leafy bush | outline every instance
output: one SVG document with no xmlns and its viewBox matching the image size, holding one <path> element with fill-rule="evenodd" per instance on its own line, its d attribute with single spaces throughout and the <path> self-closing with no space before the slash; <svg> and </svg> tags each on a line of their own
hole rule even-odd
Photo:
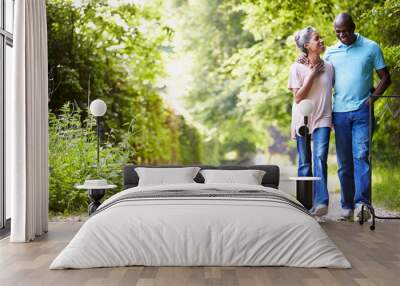
<svg viewBox="0 0 400 286">
<path fill-rule="evenodd" d="M 107 134 L 107 139 L 101 144 L 100 153 L 100 161 L 99 168 L 96 168 L 97 158 L 97 139 L 95 131 L 95 123 L 92 117 L 82 121 L 82 111 L 74 105 L 67 103 L 62 106 L 59 117 L 49 112 L 49 164 L 50 168 L 49 189 L 49 206 L 50 212 L 68 214 L 72 212 L 81 212 L 86 211 L 88 204 L 87 195 L 85 191 L 74 188 L 74 185 L 83 183 L 87 178 L 103 178 L 119 186 L 113 191 L 115 192 L 120 191 L 122 183 L 122 167 L 127 161 L 129 153 L 124 143 L 114 144 L 109 141 L 113 134 Z M 108 192 L 109 196 L 112 192 Z"/>
<path fill-rule="evenodd" d="M 196 162 L 200 160 L 201 139 L 196 129 L 192 135 L 179 130 L 181 119 L 176 116 L 173 111 L 169 110 L 161 96 L 160 80 L 165 74 L 163 57 L 173 31 L 161 21 L 162 6 L 160 1 L 150 1 L 144 5 L 123 2 L 112 4 L 105 0 L 78 1 L 66 0 L 47 0 L 46 4 L 47 10 L 49 64 L 49 107 L 56 116 L 61 115 L 61 109 L 66 101 L 72 101 L 83 109 L 87 109 L 90 99 L 101 98 L 106 102 L 108 109 L 105 118 L 113 142 L 124 142 L 124 146 L 130 146 L 129 161 L 142 164 L 185 163 Z M 187 136 L 196 136 L 197 144 L 180 146 Z M 93 147 L 84 150 L 88 157 L 92 158 L 90 152 L 96 152 Z M 68 152 L 76 152 L 83 146 L 78 146 Z M 86 134 L 85 128 L 84 136 L 91 137 L 94 133 Z M 194 154 L 191 158 L 186 155 Z M 127 134 L 126 129 L 132 131 Z"/>
</svg>

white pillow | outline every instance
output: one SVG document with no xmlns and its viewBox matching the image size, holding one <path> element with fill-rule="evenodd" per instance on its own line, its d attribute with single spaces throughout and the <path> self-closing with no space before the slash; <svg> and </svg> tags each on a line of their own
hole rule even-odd
<svg viewBox="0 0 400 286">
<path fill-rule="evenodd" d="M 190 167 L 168 168 L 154 168 L 138 167 L 134 169 L 137 173 L 139 178 L 138 186 L 153 185 L 176 184 L 195 183 L 194 179 L 200 169 L 199 167 Z"/>
<path fill-rule="evenodd" d="M 229 183 L 242 184 L 257 185 L 261 185 L 263 177 L 266 172 L 261 170 L 223 170 L 208 169 L 202 170 L 200 172 L 204 178 L 206 184 L 211 183 Z"/>
</svg>

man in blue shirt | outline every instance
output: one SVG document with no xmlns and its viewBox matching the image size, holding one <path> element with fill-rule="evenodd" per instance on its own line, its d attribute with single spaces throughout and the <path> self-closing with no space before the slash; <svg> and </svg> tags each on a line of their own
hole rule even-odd
<svg viewBox="0 0 400 286">
<path fill-rule="evenodd" d="M 328 49 L 325 55 L 325 60 L 333 64 L 335 71 L 333 114 L 333 121 L 336 138 L 336 149 L 339 169 L 338 173 L 341 186 L 341 196 L 342 218 L 352 220 L 355 208 L 355 219 L 360 221 L 362 204 L 371 204 L 370 183 L 369 140 L 369 107 L 376 98 L 371 98 L 371 95 L 376 96 L 382 95 L 391 83 L 389 72 L 385 64 L 381 50 L 375 42 L 355 33 L 355 25 L 350 15 L 346 13 L 341 13 L 335 18 L 334 29 L 339 42 Z M 380 80 L 376 88 L 373 87 L 373 73 L 375 69 Z M 370 216 L 366 208 L 363 215 L 364 220 L 368 220 Z"/>
</svg>

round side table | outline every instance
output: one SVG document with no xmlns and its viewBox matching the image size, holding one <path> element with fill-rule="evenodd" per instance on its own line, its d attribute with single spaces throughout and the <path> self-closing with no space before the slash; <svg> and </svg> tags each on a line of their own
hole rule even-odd
<svg viewBox="0 0 400 286">
<path fill-rule="evenodd" d="M 289 181 L 290 180 L 296 181 L 296 198 L 299 202 L 303 204 L 303 206 L 309 210 L 312 208 L 313 202 L 313 181 L 317 181 L 322 179 L 319 177 L 289 177 Z"/>
<path fill-rule="evenodd" d="M 98 180 L 86 180 L 84 184 L 82 185 L 76 185 L 75 188 L 79 189 L 83 189 L 87 190 L 88 194 L 88 196 L 91 202 L 88 207 L 88 212 L 89 216 L 94 212 L 97 210 L 97 209 L 101 204 L 100 200 L 103 198 L 107 189 L 111 189 L 116 188 L 116 185 L 110 184 L 108 184 L 106 180 L 100 179 Z"/>
</svg>

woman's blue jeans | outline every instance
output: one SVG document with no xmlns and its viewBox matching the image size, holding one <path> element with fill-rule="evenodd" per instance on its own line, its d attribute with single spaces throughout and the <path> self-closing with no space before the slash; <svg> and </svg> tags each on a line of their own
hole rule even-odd
<svg viewBox="0 0 400 286">
<path fill-rule="evenodd" d="M 341 204 L 343 209 L 354 209 L 356 204 L 370 204 L 371 197 L 370 190 L 370 181 L 369 144 L 369 107 L 364 105 L 355 111 L 345 112 L 334 112 L 333 117 L 336 139 L 336 149 L 338 164 L 338 174 L 341 186 Z"/>
<path fill-rule="evenodd" d="M 329 127 L 322 127 L 314 130 L 311 136 L 312 142 L 313 144 L 312 161 L 306 163 L 306 157 L 311 158 L 311 144 L 308 144 L 308 148 L 304 151 L 304 142 L 305 138 L 300 136 L 296 135 L 297 149 L 299 157 L 298 164 L 298 176 L 313 176 L 322 178 L 318 181 L 314 181 L 313 186 L 313 207 L 321 204 L 329 206 L 329 195 L 327 187 L 327 160 L 329 147 L 330 129 Z M 313 164 L 314 168 L 311 168 Z"/>
</svg>

